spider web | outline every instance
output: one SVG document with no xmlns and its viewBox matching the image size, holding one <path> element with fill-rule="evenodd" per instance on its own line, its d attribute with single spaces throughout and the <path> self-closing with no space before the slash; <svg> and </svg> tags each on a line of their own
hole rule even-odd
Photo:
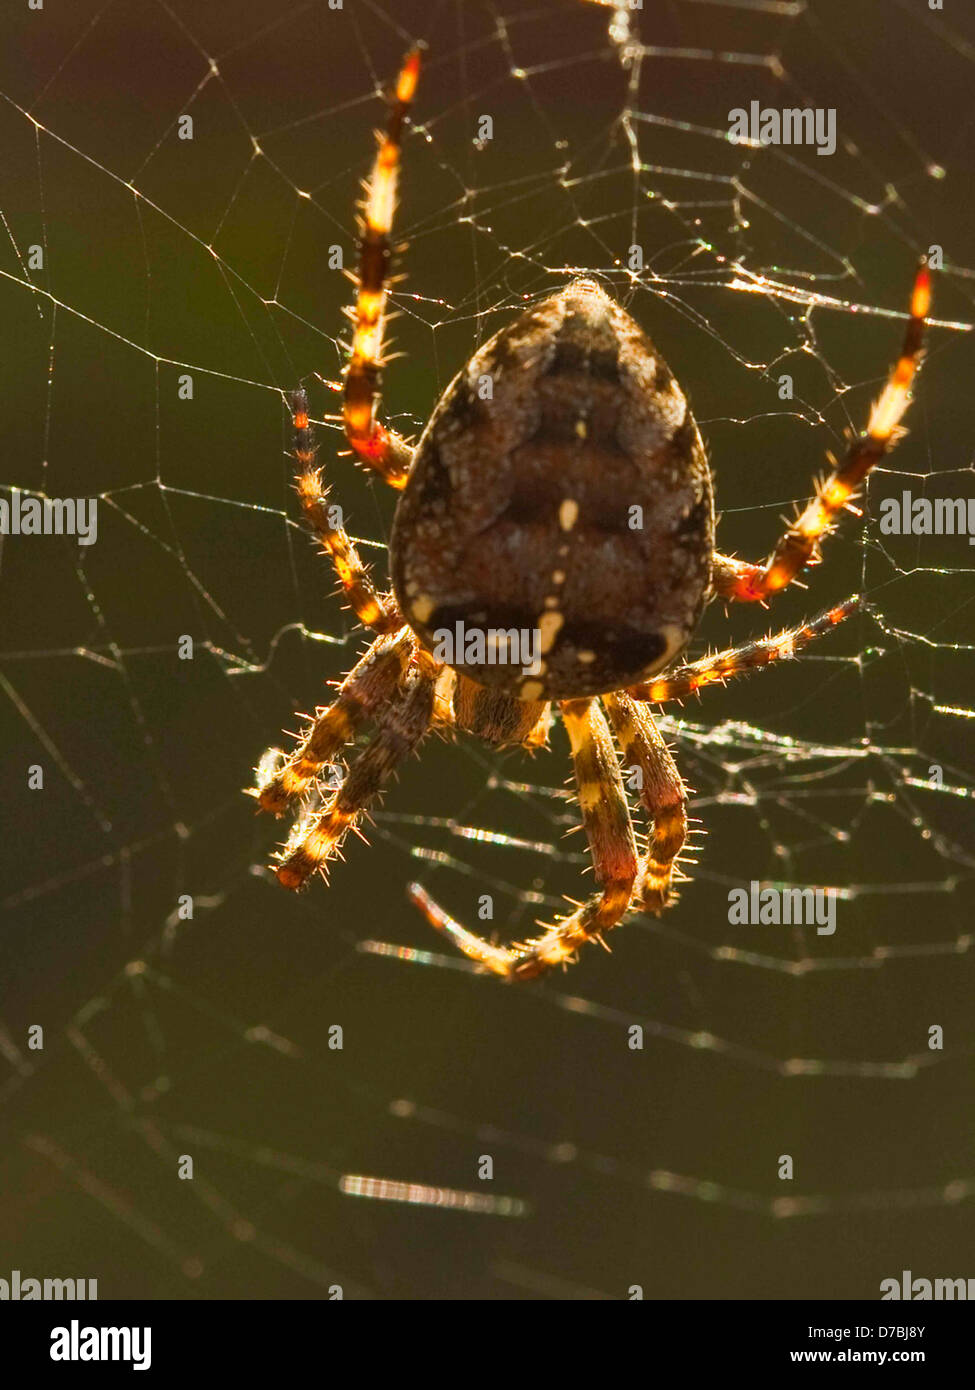
<svg viewBox="0 0 975 1390">
<path fill-rule="evenodd" d="M 98 539 L 2 537 L 2 691 L 5 804 L 0 1092 L 4 1116 L 0 1272 L 98 1277 L 101 1297 L 376 1297 L 543 1298 L 782 1296 L 873 1297 L 887 1275 L 956 1276 L 975 1185 L 970 1124 L 973 586 L 967 537 L 883 535 L 877 507 L 886 496 L 973 496 L 972 175 L 975 32 L 964 14 L 877 0 L 673 0 L 634 12 L 572 1 L 298 4 L 84 0 L 4 17 L 0 285 L 6 418 L 2 496 L 98 497 Z M 588 885 L 560 730 L 551 755 L 495 754 L 471 741 L 425 744 L 325 887 L 288 897 L 264 867 L 282 832 L 240 795 L 259 756 L 349 668 L 365 645 L 296 519 L 283 392 L 303 380 L 349 525 L 381 574 L 395 496 L 341 459 L 335 416 L 347 282 L 328 260 L 333 245 L 353 264 L 352 212 L 387 84 L 411 39 L 429 41 L 396 226 L 407 242 L 384 408 L 394 428 L 414 436 L 460 363 L 523 304 L 581 271 L 599 274 L 656 340 L 689 394 L 716 467 L 723 550 L 759 558 L 847 428 L 860 429 L 897 348 L 916 256 L 944 246 L 926 362 L 901 443 L 814 573 L 765 612 L 710 608 L 691 655 L 781 627 L 860 591 L 868 608 L 797 661 L 669 710 L 664 723 L 707 835 L 678 905 L 658 921 L 636 917 L 563 976 L 507 990 L 448 953 L 403 898 L 414 877 L 468 923 L 490 893 L 500 937 L 519 937 Z M 727 111 L 750 103 L 837 108 L 837 153 L 729 145 Z M 729 925 L 727 892 L 750 881 L 837 888 L 837 930 Z"/>
</svg>

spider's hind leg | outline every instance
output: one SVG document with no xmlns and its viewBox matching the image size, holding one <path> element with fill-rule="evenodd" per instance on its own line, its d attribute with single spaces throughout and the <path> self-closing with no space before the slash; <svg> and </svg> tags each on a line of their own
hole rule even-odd
<svg viewBox="0 0 975 1390">
<path fill-rule="evenodd" d="M 868 473 L 882 460 L 904 432 L 900 424 L 910 402 L 910 388 L 923 355 L 924 326 L 930 305 L 930 271 L 923 260 L 914 280 L 909 317 L 899 357 L 870 415 L 867 430 L 851 443 L 845 456 L 818 489 L 816 494 L 779 541 L 765 565 L 757 565 L 717 553 L 713 556 L 713 582 L 716 595 L 725 599 L 748 602 L 764 600 L 792 583 L 805 567 L 819 562 L 819 543 L 831 530 L 837 518 L 857 495 Z"/>
<path fill-rule="evenodd" d="M 379 398 L 391 250 L 389 239 L 395 206 L 403 129 L 409 114 L 419 74 L 420 48 L 408 52 L 396 82 L 385 132 L 380 135 L 377 153 L 366 191 L 359 248 L 358 291 L 355 308 L 348 312 L 353 324 L 352 348 L 345 374 L 342 416 L 346 437 L 359 460 L 376 471 L 393 487 L 404 488 L 414 453 L 407 441 L 378 421 L 376 409 Z"/>
<path fill-rule="evenodd" d="M 360 622 L 380 633 L 393 633 L 403 626 L 403 619 L 392 595 L 378 593 L 356 548 L 338 518 L 341 510 L 329 504 L 329 490 L 323 483 L 321 469 L 315 466 L 316 450 L 305 391 L 298 389 L 291 396 L 294 427 L 294 457 L 298 467 L 297 490 L 305 517 L 331 561 L 340 584 Z"/>
</svg>

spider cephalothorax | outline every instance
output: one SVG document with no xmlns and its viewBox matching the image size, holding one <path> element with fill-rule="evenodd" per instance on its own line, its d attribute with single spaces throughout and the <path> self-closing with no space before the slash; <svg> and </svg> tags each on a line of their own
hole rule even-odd
<svg viewBox="0 0 975 1390">
<path fill-rule="evenodd" d="M 598 891 L 529 943 L 488 943 L 447 915 L 417 883 L 408 890 L 429 921 L 479 964 L 509 981 L 534 977 L 621 921 L 630 908 L 657 914 L 672 902 L 675 865 L 687 835 L 686 789 L 649 708 L 790 656 L 849 616 L 859 601 L 847 600 L 797 628 L 683 665 L 677 663 L 710 597 L 747 602 L 768 600 L 819 559 L 819 543 L 898 436 L 921 354 L 930 278 L 923 262 L 917 274 L 901 353 L 862 433 L 760 565 L 715 552 L 711 477 L 704 448 L 682 391 L 648 337 L 593 279 L 578 279 L 525 311 L 473 356 L 443 395 L 415 449 L 379 421 L 377 411 L 392 218 L 402 133 L 418 78 L 420 53 L 414 49 L 404 63 L 366 197 L 352 347 L 344 384 L 343 426 L 358 459 L 402 492 L 390 544 L 393 591 L 377 591 L 343 527 L 336 522 L 316 459 L 304 391 L 292 395 L 299 498 L 356 614 L 378 636 L 288 757 L 274 748 L 261 762 L 254 792 L 262 809 L 279 815 L 294 803 L 305 808 L 274 865 L 279 882 L 294 890 L 324 868 L 399 766 L 431 730 L 468 732 L 496 745 L 545 746 L 554 702 L 566 727 Z M 620 752 L 635 778 L 650 833 L 645 852 L 639 852 L 620 769 Z M 336 786 L 326 773 L 367 722 L 376 730 Z"/>
</svg>

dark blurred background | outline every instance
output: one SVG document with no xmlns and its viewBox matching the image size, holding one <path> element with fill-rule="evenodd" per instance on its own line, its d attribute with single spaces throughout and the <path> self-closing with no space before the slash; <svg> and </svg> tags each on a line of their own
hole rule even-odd
<svg viewBox="0 0 975 1390">
<path fill-rule="evenodd" d="M 882 1277 L 972 1275 L 971 985 L 973 581 L 966 539 L 882 537 L 876 510 L 886 495 L 972 496 L 973 56 L 972 17 L 865 1 L 739 7 L 674 1 L 631 17 L 639 60 L 609 39 L 611 10 L 569 0 L 358 4 L 78 2 L 0 21 L 0 361 L 6 394 L 0 482 L 55 497 L 99 496 L 98 541 L 3 537 L 0 653 L 4 811 L 0 963 L 0 1272 L 98 1277 L 101 1297 L 191 1298 L 362 1297 L 458 1298 L 645 1297 L 875 1297 Z M 766 612 L 709 610 L 693 654 L 787 624 L 860 590 L 872 606 L 798 661 L 671 711 L 667 729 L 708 833 L 692 881 L 662 921 L 634 920 L 562 977 L 508 990 L 454 962 L 403 896 L 413 877 L 471 923 L 480 893 L 494 894 L 500 935 L 521 936 L 578 887 L 586 858 L 561 788 L 568 771 L 563 733 L 536 759 L 432 740 L 387 797 L 365 846 L 353 839 L 329 886 L 288 897 L 262 869 L 282 832 L 240 794 L 259 755 L 327 694 L 365 645 L 296 520 L 283 392 L 304 381 L 316 419 L 335 414 L 347 283 L 327 262 L 333 244 L 354 264 L 353 210 L 387 83 L 413 38 L 430 43 L 405 160 L 398 230 L 407 242 L 384 409 L 397 428 L 414 435 L 458 367 L 522 303 L 583 270 L 601 275 L 656 340 L 688 393 L 716 464 L 723 548 L 759 558 L 849 425 L 860 428 L 898 346 L 915 260 L 934 243 L 945 247 L 929 350 L 905 440 L 809 580 Z M 728 925 L 727 892 L 753 878 L 840 887 L 837 935 Z M 762 105 L 836 107 L 840 147 L 828 160 L 807 149 L 746 151 L 721 140 L 730 108 Z M 327 423 L 319 442 L 352 528 L 382 572 L 395 495 L 356 472 Z M 515 1216 L 345 1195 L 345 1174 L 518 1201 Z M 362 948 L 374 941 L 432 953 L 413 961 Z M 645 248 L 642 275 L 624 269 L 633 242 Z M 474 144 L 481 115 L 493 116 L 494 140 Z M 177 1180 L 178 1155 L 194 1156 L 194 1181 Z M 29 765 L 44 766 L 44 790 L 27 790 Z M 778 400 L 781 373 L 794 376 L 795 400 Z M 27 1028 L 41 1024 L 44 1051 L 27 1050 Z M 795 1159 L 794 1181 L 778 1180 L 780 1154 Z M 178 660 L 180 635 L 193 635 L 195 659 Z M 927 1050 L 933 1024 L 945 1028 L 944 1051 Z"/>
</svg>

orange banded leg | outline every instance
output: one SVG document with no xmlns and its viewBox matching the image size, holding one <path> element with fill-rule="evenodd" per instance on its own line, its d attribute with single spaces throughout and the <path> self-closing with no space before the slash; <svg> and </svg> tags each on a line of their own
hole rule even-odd
<svg viewBox="0 0 975 1390">
<path fill-rule="evenodd" d="M 277 856 L 276 875 L 282 886 L 293 890 L 302 887 L 310 876 L 322 870 L 339 849 L 345 836 L 390 780 L 401 762 L 414 751 L 430 728 L 433 713 L 434 679 L 426 669 L 414 666 L 407 677 L 407 683 L 376 713 L 377 729 L 371 740 L 353 762 L 339 790 L 330 797 L 323 808 L 297 822 L 287 843 Z"/>
<path fill-rule="evenodd" d="M 360 461 L 380 473 L 395 488 L 405 487 L 413 451 L 403 438 L 380 423 L 376 417 L 383 360 L 383 343 L 391 252 L 389 239 L 395 207 L 403 128 L 413 100 L 419 74 L 420 50 L 415 47 L 406 57 L 398 77 L 385 132 L 379 138 L 378 150 L 365 194 L 357 280 L 358 292 L 355 307 L 347 312 L 353 323 L 352 347 L 344 381 L 343 424 L 349 442 Z"/>
<path fill-rule="evenodd" d="M 910 403 L 910 388 L 923 355 L 924 323 L 930 307 L 930 273 L 923 259 L 916 275 L 901 354 L 871 412 L 866 432 L 852 442 L 844 459 L 817 489 L 817 494 L 783 536 L 765 565 L 755 565 L 719 554 L 714 555 L 713 581 L 716 594 L 731 601 L 761 601 L 790 584 L 805 567 L 820 562 L 819 542 L 830 532 L 839 514 L 857 495 L 866 476 L 904 433 L 900 423 Z"/>
<path fill-rule="evenodd" d="M 396 632 L 403 626 L 403 619 L 391 595 L 380 594 L 374 586 L 353 542 L 334 515 L 341 510 L 329 505 L 329 489 L 322 484 L 322 469 L 315 467 L 316 448 L 308 414 L 307 397 L 302 389 L 291 394 L 295 435 L 294 456 L 298 467 L 297 490 L 305 518 L 319 539 L 332 564 L 342 589 L 361 623 L 381 633 Z"/>
<path fill-rule="evenodd" d="M 341 748 L 352 739 L 367 716 L 377 719 L 386 703 L 393 698 L 408 665 L 414 645 L 412 634 L 405 628 L 398 633 L 377 639 L 340 685 L 336 698 L 327 708 L 320 709 L 292 755 L 286 760 L 280 750 L 272 749 L 264 757 L 257 771 L 257 787 L 248 792 L 258 800 L 261 809 L 280 815 L 291 801 L 302 795 Z"/>
<path fill-rule="evenodd" d="M 860 596 L 854 596 L 797 628 L 789 629 L 763 639 L 715 653 L 696 662 L 677 667 L 661 677 L 629 687 L 627 692 L 634 700 L 660 703 L 682 699 L 707 685 L 724 682 L 729 679 L 792 657 L 802 648 L 830 631 L 861 607 Z"/>
<path fill-rule="evenodd" d="M 433 927 L 451 939 L 461 951 L 493 973 L 509 981 L 532 979 L 552 966 L 569 962 L 580 947 L 620 921 L 629 906 L 638 869 L 637 849 L 618 762 L 610 731 L 597 700 L 563 702 L 560 707 L 572 749 L 579 802 L 597 882 L 602 890 L 531 942 L 496 947 L 470 931 L 445 912 L 418 883 L 409 884 L 408 895 Z"/>
<path fill-rule="evenodd" d="M 626 762 L 641 771 L 641 799 L 652 827 L 652 835 L 636 890 L 644 912 L 659 914 L 675 900 L 672 888 L 675 862 L 687 838 L 686 790 L 678 768 L 648 709 L 621 692 L 603 697 Z"/>
</svg>

